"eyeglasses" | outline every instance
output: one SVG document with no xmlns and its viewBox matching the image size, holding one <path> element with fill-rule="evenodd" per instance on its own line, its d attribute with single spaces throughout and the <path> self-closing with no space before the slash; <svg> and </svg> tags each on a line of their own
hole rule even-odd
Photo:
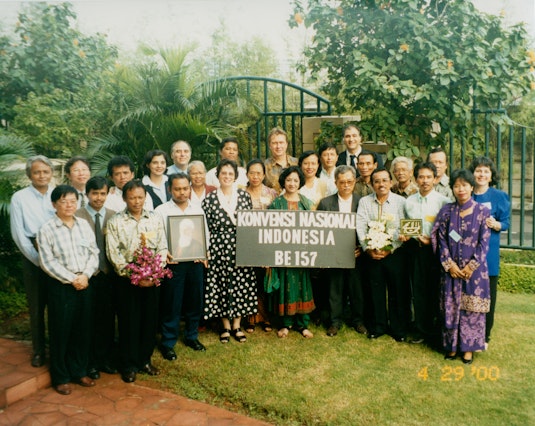
<svg viewBox="0 0 535 426">
<path fill-rule="evenodd" d="M 79 202 L 78 201 L 77 199 L 72 200 L 70 199 L 68 200 L 64 199 L 60 199 L 62 200 L 58 200 L 56 203 L 63 206 L 70 205 L 75 205 Z"/>
</svg>

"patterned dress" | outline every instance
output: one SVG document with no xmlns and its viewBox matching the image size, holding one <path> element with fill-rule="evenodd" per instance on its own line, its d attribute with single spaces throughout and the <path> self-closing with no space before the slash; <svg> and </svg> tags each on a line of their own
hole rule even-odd
<svg viewBox="0 0 535 426">
<path fill-rule="evenodd" d="M 205 319 L 214 318 L 234 318 L 257 313 L 257 298 L 255 284 L 256 277 L 252 267 L 239 267 L 235 266 L 236 256 L 236 212 L 232 220 L 221 204 L 217 190 L 207 194 L 202 204 L 207 220 L 210 237 L 210 256 L 206 282 L 204 315 Z M 252 203 L 249 194 L 237 188 L 237 201 L 236 210 L 243 210 L 252 209 Z"/>
<path fill-rule="evenodd" d="M 306 327 L 309 321 L 308 314 L 315 309 L 312 287 L 308 269 L 294 268 L 271 268 L 271 275 L 266 277 L 265 288 L 268 293 L 274 292 L 275 313 L 282 317 L 283 325 L 287 327 L 294 325 L 294 320 L 290 317 L 297 316 L 295 323 L 299 328 Z M 269 207 L 270 209 L 283 210 L 311 210 L 313 202 L 300 194 L 300 201 L 296 202 L 290 203 L 282 196 L 277 197 Z"/>
<path fill-rule="evenodd" d="M 440 211 L 436 219 L 431 235 L 433 247 L 438 253 L 442 267 L 441 276 L 441 290 L 440 305 L 444 320 L 443 327 L 443 345 L 446 352 L 453 352 L 459 350 L 463 352 L 471 352 L 484 349 L 485 339 L 485 313 L 489 311 L 490 303 L 489 277 L 486 258 L 489 247 L 490 231 L 485 222 L 491 213 L 487 208 L 471 199 L 461 206 L 456 203 L 447 204 Z M 452 278 L 448 271 L 452 265 L 452 261 L 456 263 L 461 270 L 467 265 L 473 270 L 472 277 L 468 280 Z"/>
</svg>

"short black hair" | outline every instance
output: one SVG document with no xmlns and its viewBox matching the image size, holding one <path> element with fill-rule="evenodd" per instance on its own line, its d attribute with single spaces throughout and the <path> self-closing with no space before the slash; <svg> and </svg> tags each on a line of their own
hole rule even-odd
<svg viewBox="0 0 535 426">
<path fill-rule="evenodd" d="M 487 167 L 490 169 L 492 177 L 491 178 L 490 186 L 494 186 L 498 183 L 500 178 L 499 173 L 494 163 L 490 158 L 483 156 L 476 156 L 472 161 L 469 169 L 473 174 L 477 167 Z"/>
<path fill-rule="evenodd" d="M 110 186 L 109 181 L 105 177 L 99 176 L 94 176 L 87 181 L 86 186 L 86 194 L 87 194 L 92 190 L 98 190 L 102 189 L 106 187 L 108 193 Z"/>
<path fill-rule="evenodd" d="M 168 183 L 169 191 L 172 186 L 174 180 L 185 179 L 187 180 L 189 184 L 191 184 L 191 180 L 189 175 L 185 173 L 176 173 L 168 176 Z"/>
<path fill-rule="evenodd" d="M 299 188 L 303 187 L 305 183 L 305 177 L 302 171 L 299 166 L 293 166 L 287 167 L 287 169 L 283 170 L 280 176 L 278 181 L 281 188 L 284 188 L 285 181 L 288 176 L 292 173 L 297 173 L 299 177 L 300 183 L 300 184 Z"/>
<path fill-rule="evenodd" d="M 237 138 L 235 137 L 228 137 L 226 138 L 225 138 L 221 141 L 219 146 L 219 150 L 222 151 L 224 147 L 225 147 L 227 143 L 235 143 L 238 147 L 239 150 L 239 143 Z"/>
<path fill-rule="evenodd" d="M 121 156 L 116 156 L 111 159 L 108 163 L 107 170 L 109 176 L 113 176 L 113 171 L 115 167 L 126 166 L 128 166 L 131 172 L 135 172 L 135 165 L 132 160 L 128 157 L 123 155 L 119 155 Z"/>
<path fill-rule="evenodd" d="M 336 146 L 333 143 L 329 142 L 325 142 L 320 146 L 318 150 L 318 154 L 320 157 L 321 158 L 322 153 L 327 150 L 332 149 L 334 149 L 337 153 L 338 154 Z"/>
<path fill-rule="evenodd" d="M 228 159 L 222 159 L 217 166 L 216 171 L 216 177 L 219 178 L 220 170 L 221 172 L 222 167 L 231 165 L 230 166 L 234 169 L 235 175 L 235 181 L 238 177 L 238 167 L 236 162 Z"/>
<path fill-rule="evenodd" d="M 418 174 L 421 169 L 428 169 L 432 171 L 435 178 L 437 177 L 437 172 L 436 168 L 434 164 L 430 162 L 422 162 L 417 164 L 414 168 L 413 174 L 415 179 L 418 177 Z"/>
<path fill-rule="evenodd" d="M 450 187 L 453 192 L 453 188 L 457 180 L 463 180 L 470 184 L 473 187 L 475 187 L 475 179 L 473 174 L 470 170 L 466 169 L 456 169 L 451 173 L 450 180 Z"/>
<path fill-rule="evenodd" d="M 74 156 L 67 161 L 64 166 L 64 171 L 66 174 L 70 174 L 71 167 L 77 162 L 83 162 L 89 169 L 91 172 L 91 169 L 89 161 L 86 157 L 80 156 Z"/>
<path fill-rule="evenodd" d="M 123 200 L 126 200 L 127 192 L 128 192 L 137 188 L 142 188 L 146 195 L 146 189 L 141 180 L 139 179 L 133 179 L 125 184 L 122 190 L 123 192 L 122 194 Z"/>
<path fill-rule="evenodd" d="M 257 164 L 261 165 L 263 170 L 264 174 L 266 173 L 265 165 L 263 161 L 261 159 L 257 158 L 255 158 L 248 162 L 246 166 L 246 171 L 249 172 L 250 167 L 256 164 Z"/>
<path fill-rule="evenodd" d="M 426 162 L 430 162 L 430 156 L 431 154 L 440 153 L 444 153 L 446 158 L 446 163 L 448 163 L 448 157 L 446 152 L 443 147 L 439 146 L 432 148 L 428 153 L 426 160 Z"/>
<path fill-rule="evenodd" d="M 56 202 L 60 199 L 65 197 L 67 194 L 71 194 L 71 193 L 75 195 L 76 199 L 78 199 L 78 192 L 74 187 L 70 185 L 62 184 L 63 185 L 59 185 L 54 188 L 51 194 L 51 202 L 55 203 Z"/>
<path fill-rule="evenodd" d="M 387 173 L 391 181 L 392 179 L 392 175 L 390 171 L 388 169 L 384 168 L 377 168 L 371 173 L 370 177 L 370 181 L 373 185 L 373 178 L 376 173 L 383 172 L 387 172 Z"/>
<path fill-rule="evenodd" d="M 358 160 L 362 156 L 368 155 L 373 157 L 374 163 L 378 163 L 378 158 L 376 153 L 372 151 L 368 150 L 363 150 L 358 154 L 357 159 Z"/>
</svg>

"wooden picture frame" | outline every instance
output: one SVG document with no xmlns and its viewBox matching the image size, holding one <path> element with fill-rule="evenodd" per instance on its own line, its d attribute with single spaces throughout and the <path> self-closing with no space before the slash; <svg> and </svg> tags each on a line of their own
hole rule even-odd
<svg viewBox="0 0 535 426">
<path fill-rule="evenodd" d="M 183 215 L 179 216 L 168 216 L 167 236 L 169 252 L 173 258 L 172 262 L 180 262 L 198 260 L 206 260 L 207 256 L 205 219 L 203 215 Z"/>
</svg>

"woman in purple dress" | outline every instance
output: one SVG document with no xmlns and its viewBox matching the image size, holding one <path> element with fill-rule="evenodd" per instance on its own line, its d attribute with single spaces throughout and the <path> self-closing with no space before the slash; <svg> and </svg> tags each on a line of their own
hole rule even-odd
<svg viewBox="0 0 535 426">
<path fill-rule="evenodd" d="M 463 353 L 462 361 L 467 364 L 473 363 L 473 352 L 485 349 L 485 314 L 489 311 L 490 301 L 489 277 L 486 258 L 489 248 L 490 230 L 486 224 L 491 212 L 488 208 L 474 201 L 472 197 L 475 181 L 473 174 L 464 168 L 453 172 L 450 178 L 450 185 L 457 202 L 445 205 L 438 214 L 431 234 L 433 246 L 438 255 L 442 266 L 441 275 L 441 297 L 440 304 L 443 317 L 443 344 L 447 360 L 455 359 L 458 351 Z"/>
</svg>

